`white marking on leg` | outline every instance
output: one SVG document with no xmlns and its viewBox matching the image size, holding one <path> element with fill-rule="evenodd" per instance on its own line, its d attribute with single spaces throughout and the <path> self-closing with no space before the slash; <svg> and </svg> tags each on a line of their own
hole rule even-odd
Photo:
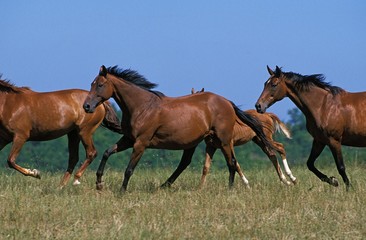
<svg viewBox="0 0 366 240">
<path fill-rule="evenodd" d="M 77 179 L 75 179 L 73 183 L 74 186 L 79 185 L 82 183 Z"/>
<path fill-rule="evenodd" d="M 296 177 L 294 177 L 288 165 L 287 160 L 286 158 L 283 159 L 283 163 L 285 170 L 286 174 L 289 176 L 293 183 L 294 182 L 296 181 Z"/>
<path fill-rule="evenodd" d="M 243 175 L 241 178 L 243 182 L 246 186 L 247 187 L 249 188 L 250 186 L 249 187 L 249 182 L 245 176 Z"/>
</svg>

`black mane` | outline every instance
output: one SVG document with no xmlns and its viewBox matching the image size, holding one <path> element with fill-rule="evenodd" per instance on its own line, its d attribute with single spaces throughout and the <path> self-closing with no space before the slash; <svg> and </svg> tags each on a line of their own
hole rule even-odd
<svg viewBox="0 0 366 240">
<path fill-rule="evenodd" d="M 340 94 L 341 93 L 346 91 L 338 86 L 334 86 L 329 83 L 331 82 L 327 82 L 325 81 L 325 77 L 323 74 L 303 75 L 297 73 L 289 72 L 282 72 L 286 78 L 287 78 L 293 81 L 294 83 L 295 88 L 300 91 L 309 91 L 311 87 L 312 87 L 316 86 L 325 90 L 328 91 L 334 95 Z"/>
<path fill-rule="evenodd" d="M 20 93 L 25 91 L 30 89 L 27 87 L 18 87 L 11 83 L 10 80 L 5 79 L 1 79 L 2 78 L 2 74 L 0 74 L 0 88 L 0 92 L 7 93 Z"/>
<path fill-rule="evenodd" d="M 120 78 L 124 79 L 124 80 L 140 87 L 155 94 L 160 97 L 165 96 L 164 94 L 158 91 L 154 91 L 150 89 L 152 89 L 158 86 L 158 85 L 149 81 L 143 76 L 136 71 L 129 69 L 124 69 L 118 68 L 117 64 L 116 66 L 110 67 L 108 67 L 107 70 L 108 73 Z"/>
</svg>

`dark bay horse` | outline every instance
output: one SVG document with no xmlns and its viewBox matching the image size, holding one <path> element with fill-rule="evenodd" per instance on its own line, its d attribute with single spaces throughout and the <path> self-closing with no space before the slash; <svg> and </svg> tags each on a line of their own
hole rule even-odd
<svg viewBox="0 0 366 240">
<path fill-rule="evenodd" d="M 129 180 L 137 164 L 146 148 L 154 148 L 174 150 L 184 150 L 181 161 L 174 172 L 162 186 L 170 186 L 186 167 L 190 164 L 192 156 L 197 145 L 208 135 L 214 135 L 220 142 L 220 147 L 226 159 L 230 174 L 229 179 L 229 186 L 233 186 L 235 171 L 241 172 L 240 167 L 237 163 L 233 149 L 232 135 L 233 129 L 237 116 L 254 129 L 268 148 L 272 148 L 271 144 L 265 139 L 262 129 L 256 121 L 236 107 L 233 103 L 218 95 L 209 92 L 200 94 L 173 98 L 165 96 L 162 93 L 150 90 L 157 85 L 150 82 L 133 70 L 122 70 L 116 66 L 107 68 L 102 65 L 98 75 L 92 83 L 90 92 L 85 101 L 84 108 L 86 112 L 93 112 L 97 106 L 108 99 L 113 97 L 123 112 L 122 125 L 124 136 L 104 154 L 97 172 L 97 188 L 102 189 L 102 176 L 107 159 L 112 154 L 132 147 L 133 151 L 128 165 L 126 169 L 121 191 L 126 191 Z"/>
<path fill-rule="evenodd" d="M 313 139 L 312 147 L 310 155 L 307 161 L 307 166 L 319 179 L 334 186 L 338 186 L 338 182 L 336 178 L 326 176 L 315 167 L 314 163 L 325 147 L 329 147 L 335 160 L 338 171 L 346 185 L 347 191 L 350 186 L 350 182 L 347 176 L 341 149 L 341 145 L 364 147 L 366 146 L 366 113 L 365 109 L 366 103 L 366 92 L 351 93 L 330 84 L 324 81 L 324 76 L 320 74 L 310 75 L 305 76 L 291 72 L 284 72 L 278 67 L 273 71 L 267 65 L 267 69 L 270 75 L 269 79 L 265 82 L 264 89 L 256 104 L 257 111 L 262 113 L 275 102 L 279 101 L 285 97 L 289 97 L 302 112 L 306 118 L 306 125 L 308 132 L 312 135 Z"/>
<path fill-rule="evenodd" d="M 106 102 L 102 105 L 98 106 L 94 113 L 86 114 L 82 106 L 88 92 L 76 89 L 41 93 L 35 92 L 26 87 L 17 87 L 6 80 L 0 80 L 0 151 L 8 144 L 12 142 L 10 153 L 7 160 L 9 167 L 13 168 L 26 176 L 31 176 L 36 178 L 40 178 L 40 172 L 35 169 L 26 169 L 16 164 L 16 159 L 26 141 L 42 141 L 54 139 L 67 134 L 68 138 L 69 158 L 67 170 L 61 181 L 60 186 L 62 187 L 66 185 L 79 159 L 79 146 L 80 140 L 83 144 L 86 152 L 86 160 L 78 170 L 75 175 L 74 184 L 80 184 L 79 180 L 85 170 L 95 157 L 97 153 L 92 140 L 92 135 L 97 128 L 102 122 L 108 128 L 113 131 L 121 133 L 121 129 L 118 118 L 110 103 Z"/>
<path fill-rule="evenodd" d="M 248 110 L 243 111 L 259 121 L 263 128 L 265 136 L 272 145 L 276 147 L 276 151 L 280 154 L 283 164 L 286 173 L 291 180 L 293 184 L 296 184 L 296 177 L 294 177 L 288 165 L 286 156 L 286 152 L 284 147 L 282 143 L 277 142 L 273 140 L 273 135 L 276 130 L 282 132 L 287 138 L 291 138 L 291 134 L 289 130 L 286 126 L 275 114 L 271 113 L 267 113 L 261 114 L 256 112 L 256 110 Z M 250 141 L 252 141 L 259 146 L 272 162 L 280 179 L 280 181 L 287 185 L 291 184 L 286 178 L 283 173 L 281 167 L 278 162 L 276 155 L 273 151 L 269 151 L 260 139 L 256 135 L 255 131 L 246 124 L 239 119 L 238 118 L 234 126 L 233 136 L 233 140 L 234 146 L 239 146 L 245 144 Z M 201 179 L 200 186 L 201 188 L 205 184 L 207 175 L 212 161 L 213 156 L 219 145 L 215 140 L 209 137 L 205 139 L 206 145 L 206 156 Z M 201 91 L 195 92 L 192 87 L 191 94 L 197 93 L 204 92 L 204 87 Z"/>
</svg>

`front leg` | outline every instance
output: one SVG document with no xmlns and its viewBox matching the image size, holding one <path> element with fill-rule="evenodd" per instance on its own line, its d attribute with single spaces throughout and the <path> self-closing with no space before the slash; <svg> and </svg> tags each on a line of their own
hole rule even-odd
<svg viewBox="0 0 366 240">
<path fill-rule="evenodd" d="M 133 151 L 131 155 L 130 161 L 127 168 L 126 168 L 123 182 L 121 188 L 121 193 L 124 193 L 127 189 L 127 187 L 129 180 L 133 173 L 135 168 L 136 167 L 144 152 L 147 145 L 146 143 L 142 141 L 137 139 L 133 146 Z"/>
<path fill-rule="evenodd" d="M 102 190 L 103 188 L 103 184 L 102 177 L 104 173 L 104 169 L 107 162 L 107 161 L 111 155 L 125 150 L 132 147 L 133 145 L 133 141 L 129 138 L 125 136 L 123 136 L 118 142 L 109 148 L 104 152 L 103 156 L 97 171 L 96 174 L 97 178 L 96 185 L 97 190 Z"/>
<path fill-rule="evenodd" d="M 191 162 L 192 157 L 194 152 L 196 148 L 196 145 L 195 147 L 188 149 L 184 150 L 181 160 L 177 168 L 173 173 L 166 181 L 161 187 L 163 188 L 166 187 L 170 187 L 179 176 L 187 167 Z"/>
<path fill-rule="evenodd" d="M 345 167 L 342 154 L 341 148 L 341 144 L 340 142 L 332 139 L 329 146 L 335 161 L 337 168 L 338 172 L 341 176 L 343 180 L 346 185 L 346 189 L 349 190 L 350 184 L 350 182 L 347 176 Z M 338 186 L 338 182 L 336 178 L 335 177 L 331 177 L 330 180 L 332 180 L 328 183 L 334 186 Z"/>
<path fill-rule="evenodd" d="M 324 149 L 325 148 L 325 144 L 322 143 L 317 141 L 314 138 L 312 145 L 312 147 L 311 152 L 307 161 L 307 165 L 308 169 L 314 173 L 321 181 L 327 182 L 330 184 L 335 185 L 335 183 L 332 184 L 332 179 L 327 176 L 318 170 L 315 166 L 315 162 L 321 153 Z"/>
</svg>

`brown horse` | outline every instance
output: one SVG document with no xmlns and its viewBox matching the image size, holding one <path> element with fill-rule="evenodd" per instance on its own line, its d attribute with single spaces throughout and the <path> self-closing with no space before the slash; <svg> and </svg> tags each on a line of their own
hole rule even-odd
<svg viewBox="0 0 366 240">
<path fill-rule="evenodd" d="M 79 180 L 85 170 L 95 157 L 97 153 L 92 140 L 92 135 L 97 128 L 102 122 L 108 128 L 117 132 L 121 132 L 119 121 L 115 112 L 108 102 L 98 107 L 94 113 L 88 114 L 83 110 L 82 105 L 86 97 L 88 92 L 83 90 L 67 90 L 41 93 L 35 92 L 25 87 L 17 87 L 6 80 L 0 80 L 0 150 L 12 141 L 12 146 L 7 160 L 9 167 L 13 168 L 26 176 L 31 176 L 36 178 L 40 178 L 40 172 L 35 169 L 26 169 L 16 164 L 16 159 L 26 141 L 42 141 L 54 139 L 67 134 L 68 138 L 69 158 L 67 170 L 60 183 L 61 187 L 65 186 L 69 179 L 78 161 L 79 155 L 79 144 L 82 140 L 86 153 L 86 159 L 75 175 L 74 184 L 80 184 Z"/>
<path fill-rule="evenodd" d="M 263 126 L 264 133 L 268 140 L 275 146 L 276 150 L 280 155 L 282 159 L 284 168 L 286 173 L 291 180 L 293 184 L 296 184 L 296 177 L 294 177 L 288 165 L 286 157 L 286 153 L 283 144 L 280 143 L 273 140 L 273 135 L 276 130 L 281 131 L 287 138 L 291 138 L 290 132 L 284 124 L 279 120 L 277 116 L 271 113 L 261 114 L 257 113 L 256 110 L 248 110 L 244 112 L 253 117 L 258 119 L 258 120 Z M 255 132 L 246 124 L 239 120 L 234 124 L 233 138 L 234 146 L 238 146 L 243 145 L 250 141 L 252 141 L 260 147 L 265 154 L 266 154 L 273 164 L 279 177 L 280 181 L 287 185 L 291 184 L 286 178 L 282 171 L 277 159 L 276 155 L 273 151 L 269 151 L 267 147 L 263 143 L 257 136 Z M 206 140 L 206 156 L 205 163 L 203 168 L 200 186 L 202 187 L 206 180 L 206 176 L 209 170 L 213 156 L 218 147 L 217 143 L 208 138 Z"/>
<path fill-rule="evenodd" d="M 216 136 L 220 142 L 220 147 L 226 159 L 230 174 L 228 185 L 232 187 L 236 170 L 240 175 L 241 170 L 236 160 L 233 149 L 232 136 L 233 129 L 237 116 L 244 122 L 255 129 L 258 135 L 269 149 L 273 146 L 266 140 L 260 126 L 256 121 L 236 107 L 233 103 L 218 95 L 211 93 L 205 93 L 174 98 L 165 96 L 161 93 L 150 90 L 156 86 L 134 71 L 118 69 L 117 66 L 107 68 L 102 65 L 98 75 L 92 83 L 90 92 L 85 101 L 84 108 L 86 112 L 93 112 L 97 106 L 112 96 L 123 111 L 122 126 L 125 135 L 113 146 L 105 152 L 97 173 L 97 188 L 102 189 L 102 176 L 107 159 L 112 154 L 133 147 L 133 151 L 125 175 L 121 189 L 122 193 L 126 190 L 129 180 L 137 164 L 146 148 L 154 148 L 176 150 L 184 150 L 180 165 L 162 186 L 170 186 L 186 167 L 190 164 L 192 156 L 197 145 L 210 134 Z"/>
<path fill-rule="evenodd" d="M 281 156 L 286 173 L 291 180 L 293 184 L 296 184 L 296 177 L 294 177 L 288 165 L 286 157 L 286 153 L 283 144 L 280 143 L 273 140 L 273 135 L 276 130 L 282 132 L 287 138 L 291 138 L 290 132 L 284 123 L 280 121 L 276 115 L 272 113 L 267 113 L 261 114 L 256 112 L 256 110 L 248 110 L 244 112 L 256 119 L 262 124 L 265 136 L 266 136 L 267 140 L 271 142 L 273 146 L 275 146 L 277 151 Z M 266 154 L 273 164 L 279 177 L 281 182 L 285 183 L 287 185 L 291 184 L 285 177 L 279 164 L 276 156 L 273 151 L 268 151 L 268 150 L 263 143 L 257 136 L 255 132 L 249 126 L 238 119 L 237 120 L 234 126 L 233 138 L 234 146 L 243 145 L 251 140 L 260 147 L 265 154 Z M 214 154 L 218 147 L 218 144 L 211 138 L 206 138 L 206 156 L 201 178 L 200 187 L 203 187 L 206 181 L 206 177 L 209 171 L 212 159 Z M 205 92 L 203 87 L 201 91 L 195 92 L 192 87 L 191 94 L 196 93 Z"/>
<path fill-rule="evenodd" d="M 307 161 L 307 166 L 319 179 L 334 186 L 338 186 L 338 180 L 334 177 L 328 177 L 319 171 L 314 164 L 316 160 L 326 146 L 330 148 L 336 164 L 339 173 L 342 177 L 348 191 L 350 184 L 348 177 L 347 177 L 341 149 L 341 145 L 364 147 L 366 146 L 366 113 L 363 108 L 366 104 L 366 92 L 350 93 L 338 87 L 332 85 L 324 81 L 324 76 L 320 74 L 304 76 L 293 72 L 284 72 L 278 67 L 273 71 L 267 66 L 270 77 L 265 83 L 264 89 L 256 104 L 257 111 L 262 113 L 275 102 L 279 101 L 285 97 L 289 97 L 302 112 L 306 118 L 306 125 L 308 132 L 312 135 L 313 139 L 312 147 L 310 155 Z"/>
</svg>

